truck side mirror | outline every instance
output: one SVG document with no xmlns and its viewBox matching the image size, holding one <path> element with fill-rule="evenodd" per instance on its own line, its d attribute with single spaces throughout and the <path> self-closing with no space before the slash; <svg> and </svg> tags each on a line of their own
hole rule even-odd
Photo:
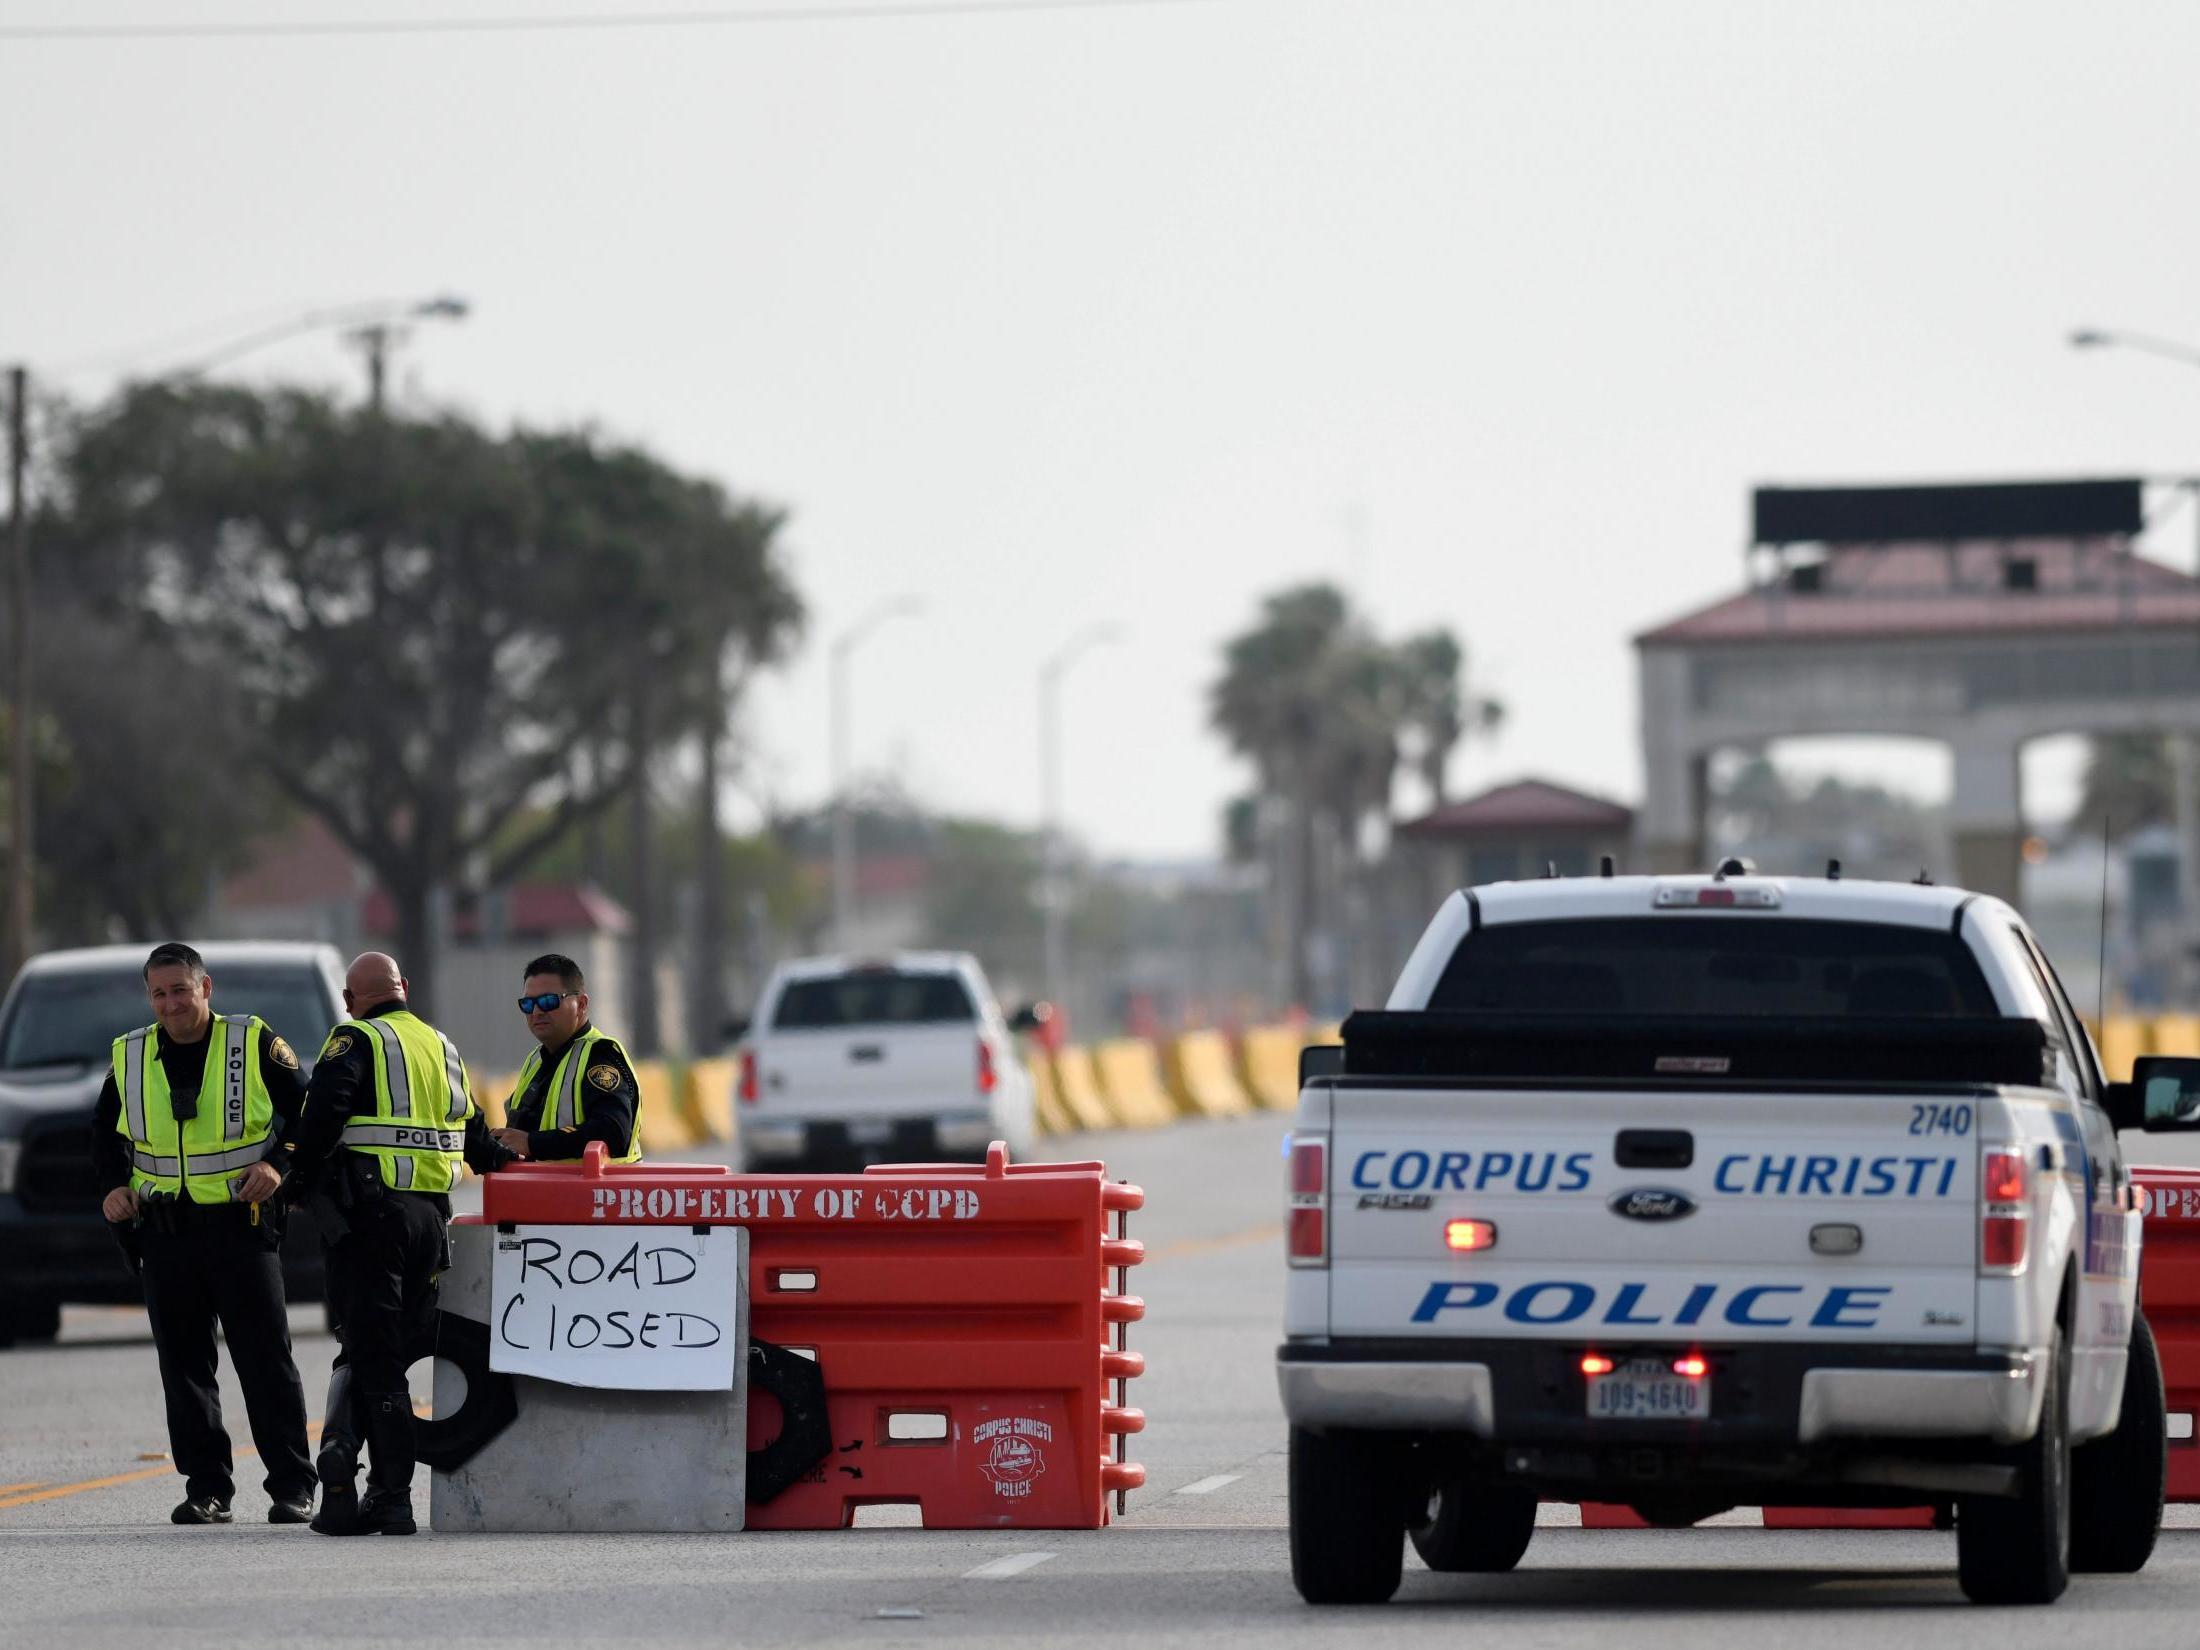
<svg viewBox="0 0 2200 1650">
<path fill-rule="evenodd" d="M 2200 1131 L 2200 1059 L 2174 1056 L 2144 1056 L 2135 1060 L 2131 1088 L 2138 1104 L 2126 1108 L 2136 1114 L 2135 1125 L 2147 1132 Z M 2119 1128 L 2134 1126 L 2111 1112 Z"/>
<path fill-rule="evenodd" d="M 1039 1031 L 1053 1015 L 1052 1005 L 1045 1002 L 1032 1002 L 1020 1006 L 1008 1019 L 1008 1028 L 1012 1033 L 1026 1034 Z"/>
<path fill-rule="evenodd" d="M 747 1016 L 737 1013 L 731 1013 L 724 1021 L 721 1028 L 721 1037 L 725 1043 L 735 1043 L 741 1040 L 749 1028 L 751 1022 Z"/>
</svg>

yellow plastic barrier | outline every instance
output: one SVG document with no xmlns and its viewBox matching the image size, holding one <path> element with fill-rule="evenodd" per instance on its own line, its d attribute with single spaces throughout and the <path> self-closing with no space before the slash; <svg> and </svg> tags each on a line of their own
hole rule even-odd
<svg viewBox="0 0 2200 1650">
<path fill-rule="evenodd" d="M 1066 1108 L 1049 1062 L 1043 1052 L 1033 1051 L 1026 1056 L 1026 1064 L 1032 1087 L 1036 1120 L 1041 1134 L 1051 1136 L 1075 1132 L 1078 1124 Z"/>
<path fill-rule="evenodd" d="M 1298 1055 L 1304 1041 L 1300 1033 L 1289 1025 L 1250 1027 L 1240 1040 L 1240 1067 L 1245 1089 L 1258 1104 L 1270 1110 L 1293 1111 L 1298 1097 Z"/>
<path fill-rule="evenodd" d="M 738 1072 L 738 1061 L 730 1058 L 707 1058 L 689 1062 L 682 1079 L 681 1111 L 696 1141 L 729 1141 L 735 1137 L 734 1086 Z"/>
<path fill-rule="evenodd" d="M 1164 1082 L 1160 1059 L 1155 1045 L 1143 1039 L 1123 1038 L 1100 1043 L 1093 1052 L 1101 1092 L 1110 1111 L 1120 1126 L 1139 1128 L 1159 1127 L 1174 1121 L 1179 1114 Z"/>
<path fill-rule="evenodd" d="M 669 1070 L 662 1062 L 636 1062 L 634 1072 L 640 1097 L 639 1114 L 642 1150 L 646 1159 L 684 1150 L 695 1144 L 694 1135 L 681 1111 Z"/>
<path fill-rule="evenodd" d="M 1221 1032 L 1209 1030 L 1184 1034 L 1169 1042 L 1166 1052 L 1166 1072 L 1169 1090 L 1179 1109 L 1188 1115 L 1212 1117 L 1248 1116 L 1254 1106 L 1234 1071 L 1229 1043 Z"/>
<path fill-rule="evenodd" d="M 2161 1015 L 2152 1024 L 2149 1053 L 2188 1057 L 2200 1057 L 2200 1015 Z"/>
<path fill-rule="evenodd" d="M 486 1120 L 492 1128 L 507 1126 L 509 1106 L 517 1091 L 518 1077 L 516 1072 L 504 1072 L 484 1075 L 468 1072 L 469 1084 Z"/>
<path fill-rule="evenodd" d="M 2124 1081 L 2130 1079 L 2133 1059 L 2151 1051 L 2151 1022 L 2128 1015 L 2109 1015 L 2103 1023 L 2098 1039 L 2098 1049 L 2105 1076 L 2112 1081 Z"/>
<path fill-rule="evenodd" d="M 1102 1095 L 1097 1071 L 1091 1051 L 1084 1046 L 1072 1045 L 1058 1050 L 1052 1061 L 1055 1087 L 1063 1108 L 1077 1129 L 1102 1130 L 1117 1127 L 1117 1120 Z"/>
</svg>

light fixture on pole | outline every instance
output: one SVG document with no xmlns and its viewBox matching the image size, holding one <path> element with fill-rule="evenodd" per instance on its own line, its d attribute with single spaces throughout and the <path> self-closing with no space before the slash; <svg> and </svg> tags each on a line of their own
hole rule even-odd
<svg viewBox="0 0 2200 1650">
<path fill-rule="evenodd" d="M 1067 901 L 1062 877 L 1059 709 L 1059 682 L 1070 666 L 1093 647 L 1122 639 L 1122 626 L 1102 622 L 1083 629 L 1043 662 L 1039 676 L 1039 706 L 1042 820 L 1043 989 L 1060 1011 L 1067 986 L 1066 929 Z"/>
<path fill-rule="evenodd" d="M 369 405 L 379 411 L 384 404 L 387 357 L 391 347 L 406 337 L 409 322 L 427 319 L 459 320 L 471 313 L 470 301 L 449 293 L 421 299 L 368 301 L 305 313 L 243 337 L 211 354 L 161 376 L 180 379 L 196 378 L 251 351 L 297 336 L 324 330 L 341 330 L 346 340 L 365 352 L 369 374 Z"/>
<path fill-rule="evenodd" d="M 854 824 L 849 795 L 849 711 L 848 668 L 850 655 L 874 630 L 891 619 L 912 615 L 921 610 L 921 598 L 906 593 L 879 604 L 831 643 L 828 688 L 829 697 L 832 827 L 834 945 L 845 954 L 852 944 L 856 893 L 855 880 Z"/>
</svg>

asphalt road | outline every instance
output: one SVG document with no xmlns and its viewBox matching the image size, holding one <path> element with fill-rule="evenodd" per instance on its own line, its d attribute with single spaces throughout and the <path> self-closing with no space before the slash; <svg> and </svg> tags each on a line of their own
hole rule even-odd
<svg viewBox="0 0 2200 1650">
<path fill-rule="evenodd" d="M 1219 1647 L 1382 1633 L 1384 1644 L 1628 1644 L 1804 1650 L 1876 1634 L 1882 1642 L 1994 1647 L 2084 1639 L 2125 1649 L 2191 1644 L 2200 1597 L 2200 1508 L 2179 1509 L 2149 1570 L 2134 1578 L 2080 1579 L 2053 1610 L 1987 1611 L 1961 1601 L 1949 1534 L 1777 1532 L 1730 1523 L 1687 1531 L 1587 1531 L 1555 1507 L 1516 1574 L 1473 1578 L 1430 1575 L 1410 1557 L 1399 1601 L 1387 1610 L 1310 1610 L 1290 1587 L 1285 1540 L 1284 1432 L 1271 1370 L 1280 1319 L 1279 1118 L 1058 1142 L 1062 1156 L 1099 1155 L 1149 1193 L 1134 1230 L 1150 1253 L 1134 1280 L 1150 1311 L 1135 1335 L 1151 1371 L 1132 1391 L 1151 1423 L 1136 1448 L 1150 1475 L 1125 1520 L 1102 1532 L 931 1532 L 907 1528 L 746 1536 L 466 1537 L 336 1541 L 265 1523 L 252 1461 L 241 1457 L 237 1526 L 180 1530 L 164 1522 L 181 1484 L 160 1454 L 166 1445 L 153 1358 L 141 1312 L 73 1308 L 54 1347 L 0 1352 L 0 1646 L 58 1650 L 155 1640 L 166 1650 L 282 1644 L 358 1646 L 1139 1644 Z M 315 1399 L 332 1351 L 317 1308 L 294 1313 L 300 1365 Z M 225 1385 L 233 1434 L 243 1441 L 241 1399 Z"/>
</svg>

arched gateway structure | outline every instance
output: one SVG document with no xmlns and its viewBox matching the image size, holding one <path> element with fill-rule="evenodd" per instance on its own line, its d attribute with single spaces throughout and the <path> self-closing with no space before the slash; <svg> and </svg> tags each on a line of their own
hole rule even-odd
<svg viewBox="0 0 2200 1650">
<path fill-rule="evenodd" d="M 1707 764 L 1714 753 L 1793 737 L 1881 735 L 1939 740 L 1953 753 L 1951 881 L 2015 900 L 2023 833 L 2018 762 L 2025 742 L 2050 734 L 2137 731 L 2200 734 L 2200 581 L 2133 552 L 2142 517 L 2142 483 L 2123 480 L 1940 486 L 1757 490 L 1748 590 L 1637 636 L 1646 783 L 1640 830 L 1646 858 L 1656 871 L 1702 868 Z"/>
</svg>

